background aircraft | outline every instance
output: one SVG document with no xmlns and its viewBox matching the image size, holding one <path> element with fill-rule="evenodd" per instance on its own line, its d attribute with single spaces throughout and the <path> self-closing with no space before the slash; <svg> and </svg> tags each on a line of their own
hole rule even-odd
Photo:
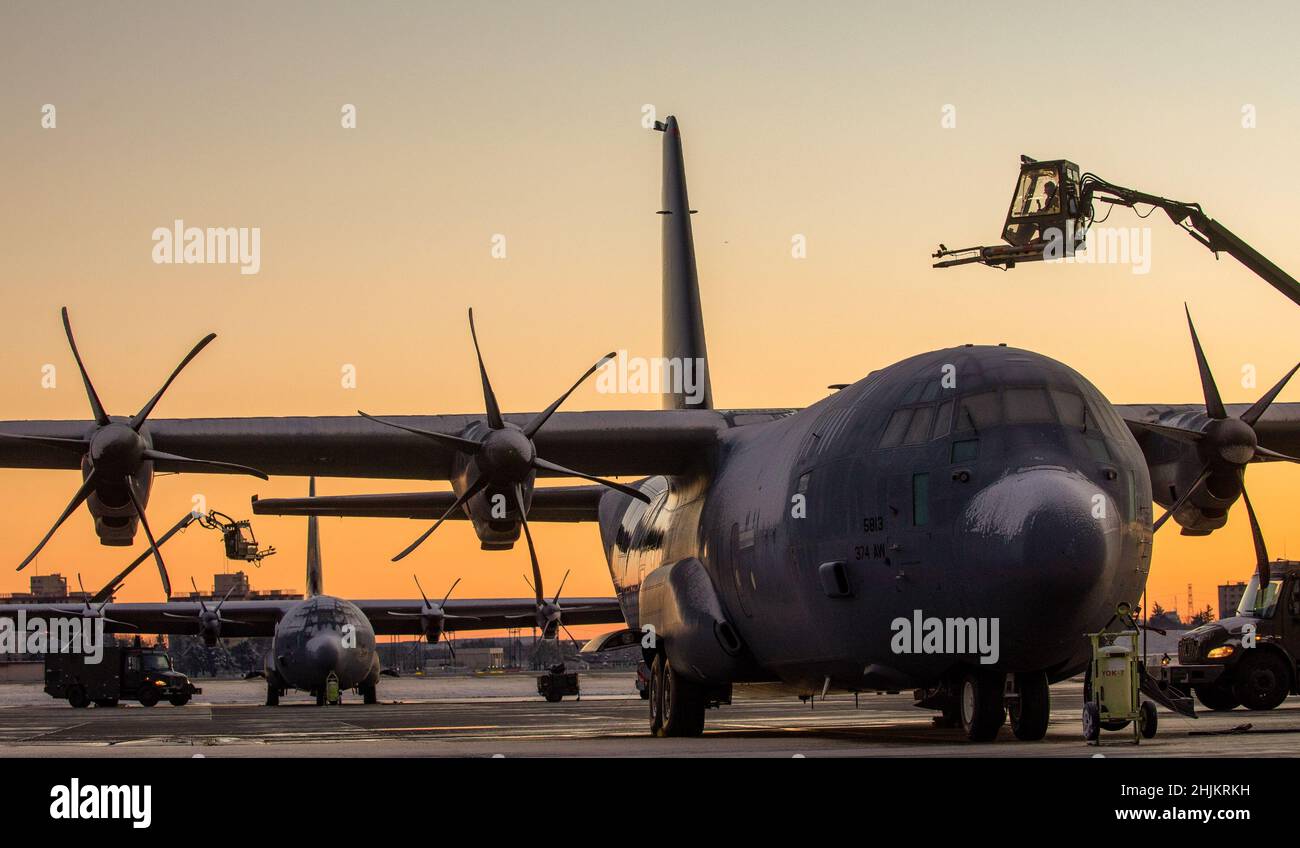
<svg viewBox="0 0 1300 848">
<path fill-rule="evenodd" d="M 539 616 L 539 599 L 448 600 L 433 604 L 422 591 L 420 600 L 407 599 L 351 601 L 324 593 L 318 518 L 308 518 L 306 597 L 301 600 L 222 600 L 210 606 L 202 600 L 159 603 L 87 603 L 82 611 L 44 605 L 0 605 L 0 617 L 14 618 L 21 609 L 29 618 L 70 614 L 105 618 L 105 632 L 199 635 L 211 646 L 220 638 L 273 637 L 272 648 L 266 657 L 267 705 L 274 706 L 288 689 L 313 693 L 318 703 L 337 702 L 338 692 L 354 689 L 368 705 L 377 701 L 376 687 L 382 670 L 375 648 L 375 635 L 422 635 L 432 644 L 448 631 L 509 628 Z M 578 598 L 562 609 L 565 621 L 575 624 L 618 623 L 623 619 L 616 600 L 608 598 Z M 550 637 L 561 623 L 558 617 L 550 623 Z M 119 585 L 129 571 L 115 577 L 113 583 Z"/>
</svg>

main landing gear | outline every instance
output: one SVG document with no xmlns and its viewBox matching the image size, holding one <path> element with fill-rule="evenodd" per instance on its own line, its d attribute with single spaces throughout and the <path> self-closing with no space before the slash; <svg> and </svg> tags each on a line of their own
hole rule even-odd
<svg viewBox="0 0 1300 848">
<path fill-rule="evenodd" d="M 650 676 L 648 692 L 651 735 L 661 737 L 691 737 L 701 735 L 704 727 L 705 713 L 709 703 L 708 691 L 704 685 L 683 676 L 676 671 L 664 653 L 657 652 L 650 666 Z"/>
<path fill-rule="evenodd" d="M 960 727 L 972 742 L 992 742 L 1009 716 L 1013 735 L 1023 741 L 1037 741 L 1045 738 L 1050 718 L 1050 696 L 1046 674 L 1041 672 L 1022 672 L 1011 675 L 982 668 L 972 668 L 955 675 L 943 686 L 921 695 L 917 705 L 941 710 L 941 716 L 934 721 L 937 727 Z"/>
</svg>

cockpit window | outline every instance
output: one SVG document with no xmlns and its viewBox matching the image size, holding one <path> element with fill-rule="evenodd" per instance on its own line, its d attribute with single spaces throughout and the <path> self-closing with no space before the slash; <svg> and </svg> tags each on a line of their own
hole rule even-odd
<svg viewBox="0 0 1300 848">
<path fill-rule="evenodd" d="M 1056 419 L 1046 391 L 1040 388 L 1007 388 L 1004 393 L 1005 419 L 1009 424 L 1030 423 L 1054 423 Z"/>
<path fill-rule="evenodd" d="M 940 405 L 936 419 L 933 438 L 941 438 L 948 435 L 951 431 L 952 417 L 954 402 L 953 400 L 948 400 Z"/>
<path fill-rule="evenodd" d="M 1052 389 L 1051 394 L 1061 421 L 1064 425 L 1075 428 L 1081 431 L 1086 429 L 1087 422 L 1085 405 L 1082 396 L 1072 392 Z"/>
<path fill-rule="evenodd" d="M 957 431 L 982 430 L 999 424 L 1001 417 L 1000 400 L 997 392 L 991 391 L 968 396 L 961 399 L 955 428 Z"/>
<path fill-rule="evenodd" d="M 914 410 L 909 408 L 895 410 L 887 424 L 879 446 L 885 448 L 899 445 L 908 429 Z"/>
<path fill-rule="evenodd" d="M 932 405 L 915 409 L 911 421 L 904 437 L 904 444 L 912 445 L 922 443 L 928 440 L 935 409 Z"/>
</svg>

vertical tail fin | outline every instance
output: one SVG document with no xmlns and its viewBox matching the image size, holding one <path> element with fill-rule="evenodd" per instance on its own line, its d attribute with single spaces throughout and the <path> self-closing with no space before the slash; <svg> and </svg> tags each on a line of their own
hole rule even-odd
<svg viewBox="0 0 1300 848">
<path fill-rule="evenodd" d="M 306 590 L 307 597 L 312 597 L 323 594 L 323 580 L 319 540 L 318 517 L 312 514 L 308 519 L 307 547 L 306 562 L 307 567 Z M 309 484 L 309 496 L 315 497 L 315 478 L 311 477 Z"/>
<path fill-rule="evenodd" d="M 691 223 L 680 130 L 675 116 L 668 116 L 665 122 L 656 122 L 655 128 L 663 133 L 662 216 L 662 354 L 669 362 L 665 372 L 664 409 L 711 409 L 713 405 Z"/>
</svg>

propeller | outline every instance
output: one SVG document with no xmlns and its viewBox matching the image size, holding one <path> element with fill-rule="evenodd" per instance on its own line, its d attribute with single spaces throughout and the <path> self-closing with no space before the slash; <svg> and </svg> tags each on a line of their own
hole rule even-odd
<svg viewBox="0 0 1300 848">
<path fill-rule="evenodd" d="M 544 639 L 555 638 L 561 628 L 572 641 L 578 641 L 563 623 L 562 617 L 565 612 L 580 612 L 588 607 L 579 607 L 565 608 L 560 603 L 561 593 L 571 571 L 567 570 L 553 598 L 548 601 L 544 595 L 541 571 L 534 544 L 524 510 L 522 485 L 516 484 L 515 489 L 516 502 L 520 510 L 522 527 L 528 547 L 533 578 L 530 582 L 525 574 L 524 579 L 534 593 L 535 601 L 535 609 L 533 615 L 519 614 L 507 616 L 508 619 L 524 619 L 533 617 Z"/>
<path fill-rule="evenodd" d="M 1271 580 L 1271 570 L 1264 538 L 1250 499 L 1243 487 L 1243 498 L 1246 507 L 1256 554 L 1256 562 L 1259 581 L 1260 591 L 1266 590 Z"/>
<path fill-rule="evenodd" d="M 89 601 L 90 596 L 85 590 L 80 573 L 77 573 L 77 580 L 80 590 L 85 599 L 81 608 L 71 609 L 59 609 L 59 611 L 71 615 L 78 615 L 84 619 L 101 619 L 106 623 L 132 628 L 136 628 L 135 624 L 111 618 L 104 614 L 104 610 L 109 602 L 107 599 L 96 606 Z"/>
<path fill-rule="evenodd" d="M 224 617 L 221 612 L 223 606 L 233 593 L 238 584 L 232 584 L 215 608 L 209 609 L 203 599 L 199 596 L 198 601 L 200 608 L 197 618 L 199 626 L 199 634 L 210 647 L 220 638 L 222 624 L 243 624 L 243 622 Z M 164 617 L 179 619 L 190 619 L 194 616 L 164 612 Z M 196 596 L 201 595 L 192 576 L 191 581 Z"/>
<path fill-rule="evenodd" d="M 1209 423 L 1203 430 L 1192 430 L 1161 424 L 1142 424 L 1143 428 L 1182 442 L 1196 445 L 1203 464 L 1194 482 L 1153 525 L 1153 532 L 1158 530 L 1216 474 L 1234 474 L 1240 485 L 1241 493 L 1246 500 L 1258 551 L 1262 549 L 1262 540 L 1249 505 L 1244 479 L 1245 466 L 1253 461 L 1284 461 L 1300 463 L 1299 459 L 1260 446 L 1255 425 L 1299 368 L 1299 364 L 1286 373 L 1276 384 L 1238 418 L 1229 417 L 1195 329 L 1189 309 L 1184 305 L 1201 381 Z"/>
<path fill-rule="evenodd" d="M 79 353 L 70 323 L 68 311 L 65 306 L 61 312 L 65 334 L 82 378 L 96 428 L 84 438 L 76 439 L 10 434 L 0 434 L 0 438 L 27 442 L 80 454 L 84 477 L 83 482 L 51 528 L 17 568 L 20 572 L 35 558 L 69 516 L 93 494 L 106 503 L 115 504 L 130 503 L 148 540 L 165 588 L 170 596 L 170 583 L 162 557 L 144 512 L 143 499 L 136 487 L 136 476 L 145 462 L 164 461 L 183 470 L 205 471 L 220 470 L 253 475 L 265 480 L 267 475 L 255 469 L 231 463 L 187 458 L 153 449 L 150 440 L 141 431 L 149 416 L 177 376 L 216 336 L 211 333 L 199 341 L 175 368 L 155 394 L 129 419 L 113 418 L 108 415 L 96 391 Z"/>
<path fill-rule="evenodd" d="M 453 582 L 441 602 L 435 604 L 431 602 L 421 586 L 417 575 L 412 575 L 423 600 L 423 606 L 420 612 L 416 613 L 397 611 L 389 611 L 389 615 L 408 618 L 419 617 L 422 631 L 430 645 L 436 643 L 445 629 L 445 622 L 449 620 L 472 621 L 479 621 L 478 617 L 450 614 L 445 611 L 445 605 L 461 579 L 459 577 Z M 454 648 L 452 654 L 454 660 Z"/>
<path fill-rule="evenodd" d="M 538 456 L 533 438 L 566 399 L 592 374 L 615 356 L 613 352 L 606 354 L 592 366 L 564 393 L 523 427 L 504 421 L 482 358 L 471 308 L 468 313 L 470 328 L 482 384 L 488 431 L 480 440 L 421 429 L 370 415 L 358 409 L 358 414 L 370 420 L 429 439 L 475 459 L 477 473 L 472 482 L 435 524 L 392 560 L 399 561 L 419 547 L 441 524 L 489 485 L 498 484 L 519 486 L 540 470 L 557 476 L 576 477 L 600 484 L 647 503 L 650 498 L 635 488 L 553 463 Z"/>
</svg>

